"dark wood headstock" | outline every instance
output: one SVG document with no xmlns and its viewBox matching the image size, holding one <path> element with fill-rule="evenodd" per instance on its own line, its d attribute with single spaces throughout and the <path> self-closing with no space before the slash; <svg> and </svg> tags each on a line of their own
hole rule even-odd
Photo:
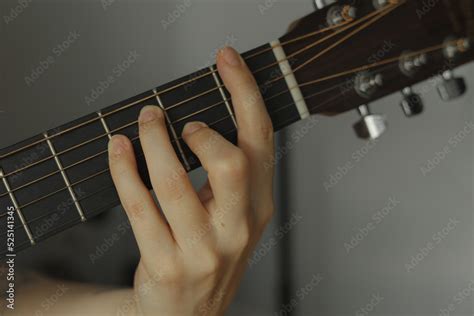
<svg viewBox="0 0 474 316">
<path fill-rule="evenodd" d="M 434 1 L 410 0 L 386 0 L 387 4 L 377 7 L 377 0 L 360 0 L 358 1 L 342 1 L 307 16 L 302 19 L 285 35 L 279 40 L 283 43 L 291 42 L 284 47 L 289 59 L 311 114 L 335 115 L 356 108 L 360 105 L 368 103 L 455 68 L 474 59 L 474 0 L 446 0 Z M 330 21 L 340 21 L 332 25 L 328 23 L 328 15 L 333 17 Z M 318 29 L 323 31 L 313 36 L 306 36 Z M 446 51 L 455 52 L 452 57 L 447 57 Z M 370 88 L 369 78 L 375 88 Z M 409 68 L 413 64 L 420 65 Z"/>
</svg>

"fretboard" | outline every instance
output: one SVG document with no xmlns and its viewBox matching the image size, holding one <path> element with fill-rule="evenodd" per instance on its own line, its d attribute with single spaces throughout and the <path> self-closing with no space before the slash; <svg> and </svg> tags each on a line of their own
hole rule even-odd
<svg viewBox="0 0 474 316">
<path fill-rule="evenodd" d="M 200 162 L 181 139 L 182 128 L 188 121 L 203 121 L 231 141 L 236 143 L 237 129 L 230 95 L 224 86 L 215 66 L 211 66 L 93 113 L 6 148 L 0 150 L 0 252 L 4 254 L 11 251 L 7 246 L 8 210 L 14 210 L 15 251 L 31 246 L 74 225 L 88 220 L 120 203 L 108 169 L 107 143 L 112 134 L 122 134 L 128 136 L 133 142 L 143 180 L 150 187 L 146 166 L 138 137 L 137 117 L 142 107 L 146 105 L 159 105 L 166 113 L 170 138 L 178 157 L 188 171 L 199 168 Z M 276 131 L 307 116 L 308 112 L 290 68 L 291 60 L 287 60 L 283 49 L 276 43 L 261 46 L 243 55 L 258 83 Z"/>
</svg>

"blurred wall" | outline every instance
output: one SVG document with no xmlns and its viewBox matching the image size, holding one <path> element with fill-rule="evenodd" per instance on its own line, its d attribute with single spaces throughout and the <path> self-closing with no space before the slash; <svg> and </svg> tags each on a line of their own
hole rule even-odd
<svg viewBox="0 0 474 316">
<path fill-rule="evenodd" d="M 450 315 L 472 315 L 473 249 L 472 245 L 473 177 L 473 139 L 471 131 L 454 148 L 449 140 L 473 121 L 473 89 L 463 99 L 447 104 L 439 101 L 434 90 L 425 94 L 427 109 L 423 116 L 406 120 L 398 107 L 400 95 L 388 97 L 373 105 L 375 110 L 388 114 L 390 129 L 379 142 L 369 144 L 355 138 L 350 126 L 358 118 L 354 112 L 333 118 L 322 118 L 282 161 L 287 164 L 287 190 L 276 197 L 288 204 L 289 231 L 258 263 L 250 267 L 230 314 L 239 315 L 288 315 L 289 309 L 300 315 L 439 315 L 452 304 Z M 108 105 L 203 67 L 212 62 L 216 49 L 227 44 L 244 51 L 280 36 L 292 21 L 314 9 L 310 0 L 244 1 L 218 0 L 158 1 L 100 0 L 62 1 L 33 1 L 26 1 L 13 21 L 0 23 L 0 90 L 3 98 L 0 104 L 1 147 Z M 99 262 L 91 263 L 88 256 L 98 243 L 113 232 L 117 224 L 126 219 L 119 208 L 95 222 L 83 225 L 22 254 L 23 264 L 41 266 L 58 266 L 62 274 L 84 280 L 126 284 L 138 256 L 131 233 L 124 236 L 121 243 Z M 293 286 L 287 295 L 291 300 L 281 305 L 279 298 L 280 273 L 279 269 L 280 247 L 290 236 Z M 139 57 L 121 76 L 92 102 L 84 100 L 132 51 Z M 1 0 L 0 16 L 7 16 L 20 2 L 12 0 Z M 448 145 L 450 152 L 428 173 L 422 171 Z M 470 86 L 474 86 L 474 65 L 469 65 L 456 72 L 465 76 Z M 273 223 L 261 243 L 267 243 L 281 232 L 280 224 Z M 46 61 L 49 68 L 33 80 L 33 70 Z M 71 46 L 57 55 L 52 50 L 66 40 Z M 304 121 L 286 130 L 287 136 L 305 127 Z M 180 3 L 186 9 L 175 18 L 168 18 Z M 427 254 L 423 249 L 435 237 L 438 242 Z M 197 172 L 192 175 L 196 183 L 202 182 L 203 173 Z M 341 174 L 341 168 L 349 163 L 351 167 Z"/>
</svg>

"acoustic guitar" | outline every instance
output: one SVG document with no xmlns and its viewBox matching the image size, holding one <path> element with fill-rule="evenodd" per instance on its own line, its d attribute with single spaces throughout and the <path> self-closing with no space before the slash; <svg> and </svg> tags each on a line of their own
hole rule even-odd
<svg viewBox="0 0 474 316">
<path fill-rule="evenodd" d="M 448 101 L 461 96 L 466 90 L 465 81 L 455 75 L 455 68 L 474 60 L 474 51 L 471 46 L 474 39 L 474 0 L 445 0 L 433 1 L 411 0 L 352 0 L 338 2 L 316 11 L 300 20 L 282 37 L 242 54 L 258 83 L 276 132 L 298 121 L 308 119 L 314 115 L 336 115 L 354 109 L 358 110 L 361 118 L 354 126 L 358 136 L 365 138 L 378 138 L 385 129 L 384 117 L 370 112 L 368 104 L 393 93 L 402 92 L 401 108 L 408 117 L 415 116 L 423 111 L 423 100 L 411 87 L 417 83 L 431 78 L 442 99 Z M 111 136 L 118 133 L 128 136 L 133 142 L 138 158 L 139 168 L 144 181 L 149 185 L 145 162 L 138 138 L 137 120 L 140 109 L 145 105 L 154 104 L 165 110 L 169 134 L 176 153 L 188 172 L 201 166 L 200 162 L 181 139 L 181 132 L 187 122 L 197 120 L 205 122 L 232 142 L 236 141 L 237 126 L 230 97 L 214 65 L 152 89 L 0 150 L 0 253 L 7 256 L 40 242 L 77 224 L 82 223 L 120 203 L 109 172 L 107 157 L 107 143 Z"/>
</svg>

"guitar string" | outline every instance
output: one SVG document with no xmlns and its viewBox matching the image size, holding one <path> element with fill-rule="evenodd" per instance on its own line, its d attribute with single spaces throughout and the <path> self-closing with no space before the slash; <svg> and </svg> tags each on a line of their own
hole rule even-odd
<svg viewBox="0 0 474 316">
<path fill-rule="evenodd" d="M 308 100 L 317 96 L 331 91 L 341 86 L 345 85 L 345 83 L 340 83 L 324 90 L 312 94 L 302 99 L 303 100 Z M 85 179 L 81 180 L 80 183 L 84 182 L 109 171 L 109 168 L 106 169 L 89 176 Z M 78 202 L 89 198 L 105 190 L 110 188 L 112 186 L 108 186 L 86 196 L 78 200 Z M 311 108 L 312 109 L 316 109 L 321 106 L 328 103 L 333 100 L 337 98 L 341 93 L 331 98 L 326 102 Z M 294 106 L 294 101 L 280 108 L 273 113 L 275 113 L 285 109 L 291 106 Z M 232 117 L 229 115 L 221 119 L 210 124 L 210 126 Z M 279 125 L 283 126 L 288 122 L 298 118 L 298 116 L 288 119 Z M 48 213 L 37 218 L 33 219 L 28 222 L 29 223 L 33 222 L 39 219 L 53 213 Z M 233 132 L 237 131 L 236 129 L 232 129 L 222 134 L 223 135 Z M 133 138 L 131 140 L 132 143 L 140 138 L 137 136 Z M 70 187 L 80 184 L 79 181 L 70 185 L 72 186 Z M 136 158 L 140 158 L 144 155 L 143 153 L 136 156 Z M 64 189 L 56 192 L 55 191 L 53 195 L 58 193 L 66 189 L 65 187 Z M 29 205 L 24 205 L 20 207 L 20 209 L 28 206 Z M 0 215 L 0 218 L 6 215 L 6 213 Z"/>
<path fill-rule="evenodd" d="M 16 187 L 8 192 L 0 194 L 0 198 L 3 197 L 34 184 L 56 174 L 58 174 L 62 171 L 65 171 L 95 158 L 103 154 L 107 153 L 107 149 L 87 157 L 79 161 L 73 163 L 67 166 L 63 166 L 62 170 L 58 170 L 26 183 L 20 186 Z M 172 122 L 175 123 L 187 119 L 195 114 L 201 113 L 217 106 L 222 105 L 226 102 L 232 101 L 232 98 L 227 98 L 224 100 L 216 103 L 210 106 L 195 112 L 187 116 Z M 91 142 L 108 136 L 123 129 L 136 125 L 138 123 L 138 119 L 125 125 L 115 129 L 109 131 L 109 133 L 103 134 L 96 137 L 87 142 Z M 283 94 L 289 92 L 289 90 L 285 90 L 263 100 L 267 102 L 278 96 Z M 170 139 L 171 143 L 175 143 L 180 140 L 182 140 L 182 136 L 178 136 L 176 140 L 174 138 Z M 222 120 L 218 120 L 218 121 L 210 123 L 209 128 L 218 123 Z M 273 114 L 279 111 L 281 109 L 278 109 L 274 112 L 269 112 L 272 110 L 268 108 L 269 114 Z M 231 118 L 231 115 L 226 115 L 223 119 Z M 137 139 L 138 137 L 134 138 Z"/>
<path fill-rule="evenodd" d="M 329 92 L 346 84 L 344 83 L 340 83 L 329 88 L 325 90 L 317 92 L 305 97 L 298 101 L 304 100 L 308 100 L 317 96 L 323 93 Z M 86 200 L 96 195 L 101 193 L 114 187 L 113 182 L 112 184 L 102 188 L 83 197 L 76 201 L 79 202 Z M 55 210 L 39 216 L 26 222 L 25 224 L 28 225 L 40 220 L 50 215 L 55 214 L 59 212 L 58 210 Z M 324 102 L 315 106 L 310 109 L 314 110 L 333 101 L 346 92 L 340 92 Z M 108 206 L 102 206 L 98 208 L 88 212 L 93 213 L 98 212 L 106 208 Z M 235 129 L 231 129 L 221 134 L 222 136 L 238 131 Z M 278 111 L 288 107 L 293 106 L 296 102 L 292 102 L 277 110 Z M 284 125 L 294 119 L 298 119 L 298 116 L 289 119 L 280 124 Z M 15 227 L 15 230 L 19 230 L 21 228 L 26 226 L 22 224 Z M 60 229 L 68 225 L 70 222 L 67 222 L 57 228 Z M 392 67 L 397 65 L 387 65 L 382 71 Z M 137 154 L 136 159 L 143 157 L 145 155 L 142 153 L 138 155 Z M 100 172 L 100 174 L 95 174 L 98 176 L 110 170 L 107 169 Z M 138 136 L 132 140 L 132 142 L 138 139 Z M 79 219 L 74 219 L 72 222 L 78 221 L 79 223 Z M 230 115 L 226 117 L 230 119 Z M 51 233 L 54 231 L 50 231 L 47 233 Z M 39 237 L 35 236 L 36 240 Z"/>
<path fill-rule="evenodd" d="M 38 202 L 39 201 L 56 194 L 62 191 L 67 189 L 67 187 L 51 193 L 28 203 L 19 207 L 21 209 Z M 428 52 L 442 48 L 447 44 L 443 44 L 422 50 L 422 52 L 415 52 L 411 55 L 418 55 L 424 52 Z M 399 57 L 393 58 L 383 61 L 379 62 L 378 65 L 372 65 L 372 67 L 386 64 L 397 61 L 401 58 Z M 93 156 L 96 157 L 108 151 L 104 151 Z M 135 121 L 127 125 L 130 126 L 135 125 L 136 121 Z M 88 177 L 87 179 L 83 179 L 80 183 L 81 183 L 89 179 Z M 359 70 L 362 68 L 360 67 L 351 71 Z M 273 113 L 280 111 L 284 108 L 281 108 Z M 366 69 L 371 66 L 362 66 Z M 75 182 L 71 187 L 75 185 L 80 184 Z M 343 75 L 349 72 L 345 72 L 340 74 Z M 217 122 L 211 123 L 211 126 L 216 123 Z M 333 76 L 327 78 L 334 78 L 334 74 Z M 309 83 L 305 83 L 301 85 L 306 85 Z M 77 162 L 75 165 L 79 164 L 81 162 Z M 14 190 L 18 190 L 21 188 L 17 188 Z M 68 166 L 69 169 L 73 166 Z M 41 180 L 46 177 L 45 175 Z M 226 117 L 222 119 L 226 119 Z M 6 193 L 9 194 L 10 192 Z M 6 194 L 2 195 L 5 196 Z"/>
<path fill-rule="evenodd" d="M 54 159 L 54 158 L 71 151 L 96 140 L 103 137 L 107 136 L 107 134 L 93 138 L 80 144 L 75 145 L 67 149 L 39 160 L 35 162 L 28 164 L 8 173 L 3 175 L 4 178 L 8 177 L 15 174 L 30 168 L 42 163 L 48 160 Z M 166 108 L 167 111 L 178 106 L 196 99 L 209 93 L 225 87 L 224 85 L 220 85 L 220 86 L 204 92 L 192 97 Z M 89 120 L 82 125 L 83 126 L 87 124 L 102 118 L 107 115 L 101 115 L 100 117 Z M 35 143 L 40 143 L 48 140 L 48 137 L 45 137 Z M 144 99 L 139 100 L 139 101 L 131 103 L 131 104 L 135 105 L 139 103 Z M 224 103 L 229 100 L 224 100 L 223 103 Z M 111 111 L 108 115 L 113 113 Z M 284 76 L 279 79 L 285 78 Z M 59 134 L 54 134 L 57 136 Z"/>
<path fill-rule="evenodd" d="M 302 100 L 307 100 L 323 93 L 330 91 L 347 83 L 343 82 L 327 89 L 313 94 L 303 98 Z M 418 55 L 422 52 L 427 53 L 435 51 L 444 48 L 447 44 L 445 44 L 434 46 L 430 48 L 426 48 L 419 52 L 413 52 L 412 55 Z M 388 60 L 373 64 L 372 67 L 377 67 L 381 65 L 388 65 L 395 62 L 400 60 L 402 57 L 406 57 L 408 55 L 404 55 L 404 56 L 396 58 L 392 58 Z M 108 168 L 97 173 L 70 185 L 72 187 L 98 176 L 110 170 Z M 341 92 L 325 102 L 310 108 L 310 110 L 314 110 L 326 104 L 335 99 L 345 92 Z M 279 108 L 273 113 L 275 113 L 295 104 L 295 102 L 294 102 Z M 26 205 L 20 206 L 19 209 L 21 209 L 30 205 L 38 202 L 38 199 Z M 91 197 L 92 196 L 98 193 L 92 193 L 92 194 L 78 200 L 78 202 Z M 223 133 L 223 135 L 233 132 L 237 132 L 236 128 Z M 64 188 L 50 195 L 54 195 L 68 188 Z M 220 121 L 230 118 L 230 115 L 219 120 Z M 361 67 L 355 69 L 351 72 L 357 72 Z M 294 117 L 284 122 L 292 121 L 296 118 Z M 138 139 L 138 136 L 134 138 L 133 137 L 132 142 Z M 142 157 L 143 154 L 137 156 L 137 158 Z M 0 215 L 0 218 L 6 215 L 4 214 Z M 216 123 L 217 122 L 212 122 L 211 126 Z M 28 222 L 29 224 L 35 220 L 32 220 Z M 371 66 L 364 66 L 368 69 Z M 346 71 L 345 73 L 341 73 L 341 75 L 348 73 Z M 305 86 L 309 83 L 304 83 Z M 380 70 L 384 72 L 384 69 Z M 100 192 L 103 190 L 105 189 L 101 189 Z M 286 123 L 282 123 L 283 125 Z M 48 213 L 47 215 L 52 213 Z"/>
<path fill-rule="evenodd" d="M 102 138 L 106 137 L 117 131 L 128 127 L 129 126 L 134 124 L 136 122 L 131 122 L 110 132 L 93 138 L 80 144 L 78 144 L 56 154 L 53 158 L 71 151 Z M 219 105 L 232 100 L 229 98 L 226 99 L 208 107 L 200 110 L 189 115 L 184 117 L 170 123 L 172 124 L 178 122 L 191 117 Z M 0 197 L 5 196 L 11 193 L 24 188 L 30 185 L 38 182 L 48 177 L 48 175 L 45 175 L 28 183 L 14 189 L 1 195 Z M 42 159 L 31 164 L 4 175 L 6 177 L 19 172 L 48 160 L 51 159 L 51 156 Z M 62 169 L 49 174 L 51 176 L 70 168 L 79 164 L 80 163 L 76 162 L 69 166 Z M 80 162 L 85 162 L 98 156 L 98 154 L 94 154 Z M 264 101 L 268 101 L 283 93 L 278 93 L 271 97 L 264 100 Z M 288 92 L 290 89 L 282 92 L 284 93 Z M 182 103 L 179 103 L 174 106 L 180 105 Z M 197 96 L 193 98 L 200 97 Z M 179 137 L 177 141 L 179 141 Z"/>
<path fill-rule="evenodd" d="M 400 58 L 395 59 L 398 60 Z M 388 62 L 390 61 L 386 61 L 386 63 Z M 394 58 L 393 60 L 395 60 Z"/>
<path fill-rule="evenodd" d="M 400 6 L 405 3 L 405 0 L 401 0 L 399 5 L 395 5 L 386 10 L 386 12 L 381 12 L 381 13 L 360 26 L 334 43 L 306 61 L 294 69 L 293 72 L 295 72 L 303 68 L 309 64 L 313 62 L 340 44 L 343 43 L 352 37 L 376 22 L 385 16 L 389 14 Z"/>
<path fill-rule="evenodd" d="M 157 96 L 171 91 L 214 73 L 218 70 L 214 70 L 196 77 L 171 87 L 167 88 L 152 95 L 141 99 L 124 106 L 102 115 L 102 117 L 106 117 L 113 114 L 125 109 L 129 107 L 147 100 Z M 7 157 L 20 151 L 22 151 L 35 145 L 50 139 L 57 137 L 66 133 L 70 131 L 78 128 L 101 119 L 102 118 L 98 117 L 82 123 L 78 125 L 49 136 L 47 138 L 36 141 L 23 147 L 2 155 L 0 157 L 2 159 Z M 282 46 L 319 34 L 338 28 L 346 24 L 352 22 L 352 24 L 357 23 L 360 19 L 354 22 L 350 21 L 344 21 L 343 23 L 325 28 L 325 29 L 315 31 L 285 42 L 279 44 L 276 47 Z M 246 60 L 257 56 L 265 52 L 273 49 L 273 47 L 269 47 L 246 58 Z M 390 3 L 387 7 L 384 7 L 373 12 L 370 14 L 381 12 L 392 6 Z M 361 18 L 362 19 L 366 19 L 366 16 Z M 278 63 L 273 64 L 277 65 Z"/>
<path fill-rule="evenodd" d="M 313 43 L 294 52 L 290 54 L 284 59 L 281 61 L 287 61 L 303 52 L 316 46 L 321 43 L 325 42 L 348 29 L 353 27 L 371 18 L 375 15 L 381 14 L 387 10 L 390 12 L 397 7 L 395 6 L 387 6 L 375 11 L 374 11 L 346 26 L 340 28 L 333 33 L 325 37 L 318 40 Z M 262 67 L 256 70 L 256 72 L 262 71 L 271 67 L 279 63 L 273 63 Z M 400 1 L 406 1 L 402 0 Z"/>
<path fill-rule="evenodd" d="M 33 201 L 27 203 L 18 207 L 21 209 L 31 205 L 51 196 L 56 194 L 69 188 L 69 186 L 53 192 Z M 367 69 L 380 66 L 400 60 L 402 58 L 406 58 L 407 55 L 401 56 L 403 57 L 392 58 L 387 61 L 381 61 L 368 66 L 363 66 Z M 435 51 L 445 47 L 446 44 L 442 44 L 440 45 L 434 46 L 430 48 L 423 49 L 422 52 L 427 53 L 431 51 Z M 85 181 L 89 180 L 89 176 L 88 178 L 82 180 L 71 185 L 71 187 L 75 185 L 79 184 Z M 289 106 L 294 105 L 294 103 L 290 104 L 273 112 L 275 113 Z M 350 72 L 356 72 L 362 67 L 357 67 L 359 68 L 355 68 Z M 419 55 L 421 52 L 414 52 L 410 55 Z M 128 124 L 129 127 L 137 123 L 137 121 Z M 333 76 L 327 77 L 326 76 L 327 80 L 335 78 L 333 74 Z M 343 75 L 350 73 L 347 71 L 340 74 Z M 211 123 L 211 125 L 218 123 L 221 119 L 216 122 Z M 308 85 L 308 83 L 304 83 L 299 86 Z M 106 152 L 106 151 L 93 156 L 97 156 Z M 107 169 L 99 173 L 101 174 L 107 171 Z M 5 196 L 11 192 L 8 192 L 2 196 Z M 231 116 L 228 116 L 223 119 L 226 119 Z M 326 91 L 322 91 L 323 94 Z M 315 83 L 322 82 L 319 81 Z M 310 109 L 314 110 L 315 108 Z M 15 189 L 18 190 L 18 188 Z"/>
<path fill-rule="evenodd" d="M 75 145 L 67 149 L 29 164 L 3 175 L 4 178 L 8 177 L 12 175 L 25 170 L 42 163 L 48 160 L 54 159 L 54 158 L 78 148 L 108 135 L 109 134 L 105 134 L 92 139 L 90 139 L 80 144 Z M 169 110 L 182 105 L 186 103 L 208 94 L 221 88 L 225 88 L 224 84 L 204 92 L 192 97 L 170 106 L 165 110 Z M 112 111 L 108 113 L 100 116 L 100 117 L 92 119 L 84 123 L 92 122 L 105 117 L 113 113 Z M 272 83 L 282 79 L 287 76 L 294 73 L 294 72 L 280 77 L 268 82 Z M 37 141 L 38 144 L 47 140 L 49 136 Z M 131 104 L 135 105 L 143 100 L 143 99 Z M 276 65 L 284 61 L 283 60 L 271 65 Z M 221 104 L 224 103 L 230 99 L 227 99 L 219 103 Z M 308 45 L 308 47 L 312 48 L 312 45 Z M 301 53 L 305 50 L 300 50 Z M 363 30 L 362 28 L 357 31 Z M 159 95 L 158 93 L 153 96 Z M 172 124 L 175 122 L 171 122 L 171 126 Z M 335 46 L 333 45 L 331 49 Z"/>
</svg>

